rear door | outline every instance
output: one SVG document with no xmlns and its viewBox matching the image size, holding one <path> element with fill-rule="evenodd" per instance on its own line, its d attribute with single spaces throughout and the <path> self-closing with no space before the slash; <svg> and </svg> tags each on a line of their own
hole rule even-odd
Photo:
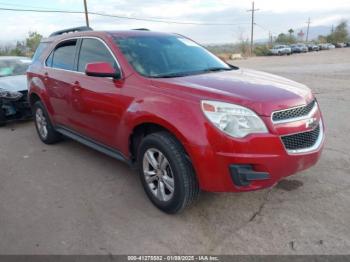
<svg viewBox="0 0 350 262">
<path fill-rule="evenodd" d="M 72 90 L 72 86 L 76 80 L 78 72 L 76 70 L 77 44 L 79 39 L 71 39 L 59 43 L 54 49 L 45 61 L 46 65 L 44 75 L 44 80 L 49 96 L 50 103 L 54 112 L 53 116 L 55 123 L 69 127 L 71 111 L 70 103 Z"/>
</svg>

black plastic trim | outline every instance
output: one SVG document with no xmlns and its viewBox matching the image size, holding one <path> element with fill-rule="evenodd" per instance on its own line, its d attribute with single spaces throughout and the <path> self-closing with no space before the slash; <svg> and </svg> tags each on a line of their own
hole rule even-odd
<svg viewBox="0 0 350 262">
<path fill-rule="evenodd" d="M 50 35 L 50 37 L 55 36 L 61 35 L 65 33 L 76 32 L 92 31 L 94 30 L 90 27 L 85 26 L 81 26 L 81 27 L 68 28 L 68 29 L 61 30 L 54 32 Z"/>
<path fill-rule="evenodd" d="M 107 155 L 111 157 L 124 162 L 130 165 L 131 165 L 131 162 L 119 151 L 115 149 L 103 144 L 93 140 L 67 128 L 62 126 L 57 126 L 56 125 L 55 130 L 63 135 L 72 139 L 87 146 Z"/>
<path fill-rule="evenodd" d="M 137 29 L 133 29 L 131 30 L 144 31 L 150 31 L 150 29 L 144 28 L 135 28 Z"/>
<path fill-rule="evenodd" d="M 271 178 L 268 172 L 260 172 L 254 171 L 252 165 L 230 165 L 229 169 L 230 169 L 231 178 L 232 178 L 234 184 L 238 186 L 246 186 L 250 185 L 252 181 L 262 180 L 266 180 Z"/>
</svg>

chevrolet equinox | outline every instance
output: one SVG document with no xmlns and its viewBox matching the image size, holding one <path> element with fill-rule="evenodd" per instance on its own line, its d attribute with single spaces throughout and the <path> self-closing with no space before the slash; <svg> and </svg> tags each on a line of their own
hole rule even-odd
<svg viewBox="0 0 350 262">
<path fill-rule="evenodd" d="M 56 32 L 41 41 L 27 73 L 29 91 L 28 95 L 39 137 L 45 144 L 52 144 L 66 136 L 117 159 L 122 160 L 137 168 L 141 182 L 148 197 L 155 206 L 167 213 L 178 213 L 195 200 L 201 190 L 215 192 L 241 192 L 271 187 L 283 178 L 310 167 L 316 163 L 320 157 L 324 141 L 324 127 L 318 103 L 311 91 L 305 85 L 271 74 L 235 67 L 224 62 L 189 38 L 176 34 L 159 33 L 146 30 L 112 31 L 94 31 L 89 28 L 74 28 Z"/>
</svg>

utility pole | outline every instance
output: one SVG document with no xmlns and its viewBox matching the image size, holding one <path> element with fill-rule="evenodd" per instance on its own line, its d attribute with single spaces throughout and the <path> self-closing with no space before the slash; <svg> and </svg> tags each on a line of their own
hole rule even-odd
<svg viewBox="0 0 350 262">
<path fill-rule="evenodd" d="M 251 12 L 252 13 L 251 16 L 251 37 L 250 52 L 251 57 L 253 53 L 254 37 L 254 24 L 255 26 L 254 17 L 255 11 L 259 11 L 259 9 L 255 9 L 254 0 L 252 3 L 252 9 L 248 10 L 247 11 L 247 12 Z"/>
<path fill-rule="evenodd" d="M 88 13 L 87 4 L 87 0 L 84 0 L 84 6 L 85 12 L 86 26 L 89 27 L 89 22 Z"/>
<path fill-rule="evenodd" d="M 309 29 L 311 21 L 310 22 L 310 17 L 309 17 L 307 22 L 306 22 L 308 26 L 307 27 L 306 41 L 307 43 L 308 41 L 309 33 Z"/>
<path fill-rule="evenodd" d="M 272 47 L 273 37 L 271 31 L 269 31 L 269 47 Z"/>
</svg>

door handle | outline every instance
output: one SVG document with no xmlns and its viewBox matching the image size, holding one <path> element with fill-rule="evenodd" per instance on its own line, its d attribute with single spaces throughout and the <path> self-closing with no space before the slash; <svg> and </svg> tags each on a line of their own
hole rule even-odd
<svg viewBox="0 0 350 262">
<path fill-rule="evenodd" d="M 49 76 L 48 72 L 45 72 L 44 75 L 44 81 L 47 81 L 48 79 L 48 74 Z"/>
<path fill-rule="evenodd" d="M 73 89 L 75 92 L 79 92 L 81 89 L 80 82 L 79 81 L 75 81 L 73 84 Z"/>
</svg>

